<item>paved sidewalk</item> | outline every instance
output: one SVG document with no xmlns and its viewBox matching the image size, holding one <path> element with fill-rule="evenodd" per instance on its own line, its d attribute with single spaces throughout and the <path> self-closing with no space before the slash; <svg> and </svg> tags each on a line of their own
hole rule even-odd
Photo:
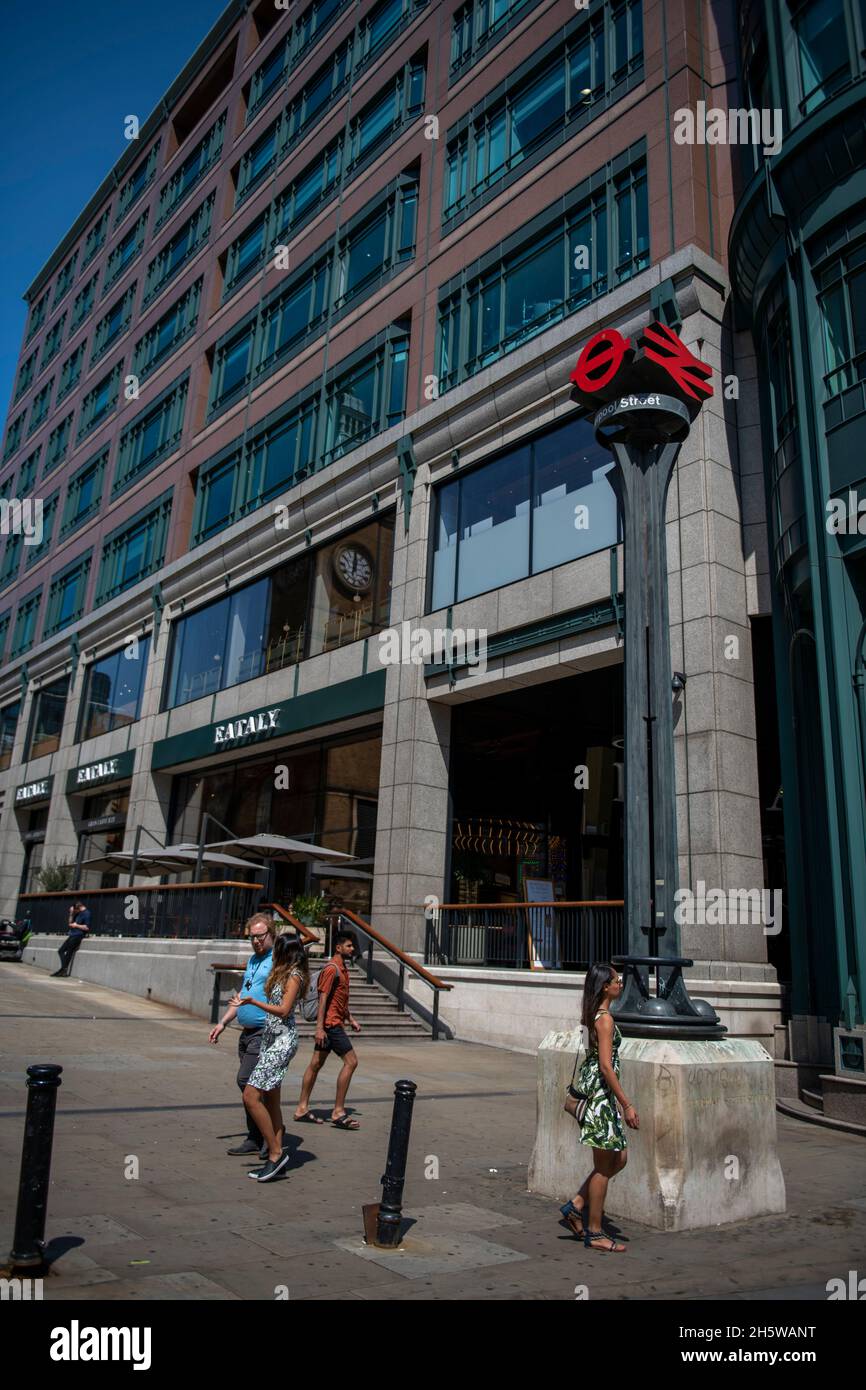
<svg viewBox="0 0 866 1390">
<path fill-rule="evenodd" d="M 826 1298 L 825 1281 L 853 1269 L 866 1273 L 866 1150 L 863 1140 L 778 1116 L 780 1154 L 788 1192 L 789 1213 L 701 1232 L 663 1234 L 628 1223 L 629 1253 L 611 1257 L 584 1250 L 559 1223 L 556 1203 L 525 1192 L 535 1119 L 535 1059 L 462 1042 L 357 1043 L 360 1065 L 348 1099 L 363 1128 L 353 1133 L 296 1124 L 291 1117 L 308 1046 L 303 1044 L 284 1088 L 284 1115 L 293 1155 L 287 1179 L 260 1186 L 247 1179 L 250 1162 L 224 1153 L 243 1131 L 232 1035 L 213 1048 L 207 1042 L 208 1024 L 172 1009 L 73 979 L 54 980 L 32 967 L 0 964 L 0 1250 L 11 1246 L 25 1103 L 25 1067 L 38 1061 L 62 1064 L 46 1235 L 68 1246 L 45 1285 L 46 1299 L 275 1299 L 373 1299 L 573 1300 L 580 1285 L 595 1299 Z M 418 1083 L 403 1214 L 414 1220 L 401 1252 L 385 1253 L 363 1247 L 361 1205 L 379 1199 L 395 1080 L 403 1076 Z M 330 1113 L 337 1063 L 328 1061 L 313 1100 L 320 1113 Z M 576 1187 L 586 1164 L 576 1152 Z"/>
</svg>

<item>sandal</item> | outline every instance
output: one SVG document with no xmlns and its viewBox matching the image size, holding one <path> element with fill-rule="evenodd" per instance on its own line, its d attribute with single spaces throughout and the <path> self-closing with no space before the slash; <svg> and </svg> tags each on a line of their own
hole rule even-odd
<svg viewBox="0 0 866 1390">
<path fill-rule="evenodd" d="M 323 1120 L 318 1117 L 312 1112 L 308 1110 L 300 1116 L 296 1115 L 292 1116 L 296 1122 L 304 1122 L 319 1125 L 324 1124 Z"/>
<path fill-rule="evenodd" d="M 571 1200 L 560 1208 L 561 1215 L 565 1223 L 577 1238 L 584 1238 L 587 1228 L 586 1205 L 579 1209 L 575 1207 Z"/>
<path fill-rule="evenodd" d="M 353 1119 L 346 1113 L 337 1118 L 330 1121 L 334 1127 L 346 1130 L 359 1130 L 360 1126 L 359 1122 Z"/>
<path fill-rule="evenodd" d="M 593 1231 L 587 1228 L 584 1235 L 584 1243 L 587 1248 L 601 1250 L 607 1253 L 620 1253 L 625 1252 L 626 1247 L 618 1244 L 612 1238 L 608 1236 L 602 1231 Z M 591 1243 L 595 1240 L 604 1240 L 608 1242 L 608 1246 L 596 1246 Z"/>
</svg>

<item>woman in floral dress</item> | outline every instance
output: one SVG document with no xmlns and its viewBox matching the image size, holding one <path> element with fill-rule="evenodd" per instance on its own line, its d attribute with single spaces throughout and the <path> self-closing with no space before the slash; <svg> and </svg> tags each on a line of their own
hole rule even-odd
<svg viewBox="0 0 866 1390">
<path fill-rule="evenodd" d="M 298 1048 L 294 1011 L 296 1002 L 304 997 L 309 985 L 309 969 L 305 952 L 297 941 L 287 936 L 277 936 L 274 942 L 271 971 L 265 984 L 266 1004 L 244 997 L 239 1003 L 257 1003 L 269 1016 L 263 1032 L 259 1059 L 243 1092 L 244 1102 L 268 1146 L 268 1158 L 263 1167 L 249 1174 L 261 1182 L 271 1181 L 289 1162 L 291 1154 L 282 1152 L 283 1128 L 280 1107 L 280 1088 L 288 1067 Z"/>
<path fill-rule="evenodd" d="M 623 1169 L 627 1161 L 626 1140 L 617 1103 L 621 1106 L 626 1125 L 636 1131 L 639 1127 L 638 1115 L 619 1084 L 620 1068 L 619 1052 L 622 1036 L 608 1008 L 622 993 L 622 978 L 612 965 L 595 963 L 586 974 L 583 999 L 582 1022 L 588 1032 L 588 1050 L 574 1085 L 578 1092 L 589 1097 L 580 1130 L 579 1143 L 592 1147 L 594 1167 L 575 1197 L 560 1209 L 566 1222 L 577 1235 L 582 1233 L 586 1247 L 613 1253 L 625 1252 L 626 1247 L 606 1236 L 601 1228 L 609 1180 Z"/>
</svg>

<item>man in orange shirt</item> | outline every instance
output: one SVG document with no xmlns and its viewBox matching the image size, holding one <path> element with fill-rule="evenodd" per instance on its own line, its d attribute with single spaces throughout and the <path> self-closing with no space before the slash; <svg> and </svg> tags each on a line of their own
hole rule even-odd
<svg viewBox="0 0 866 1390">
<path fill-rule="evenodd" d="M 314 1052 L 303 1078 L 301 1095 L 294 1116 L 297 1121 L 323 1123 L 309 1111 L 309 1101 L 316 1079 L 330 1052 L 342 1059 L 342 1067 L 337 1079 L 335 1100 L 331 1121 L 335 1127 L 348 1130 L 360 1129 L 359 1122 L 349 1117 L 345 1108 L 345 1101 L 351 1078 L 357 1066 L 357 1055 L 343 1025 L 347 1021 L 355 1032 L 360 1032 L 360 1026 L 349 1011 L 349 977 L 347 964 L 356 954 L 356 943 L 351 933 L 341 932 L 335 936 L 333 958 L 319 973 L 317 987 L 319 996 Z"/>
</svg>

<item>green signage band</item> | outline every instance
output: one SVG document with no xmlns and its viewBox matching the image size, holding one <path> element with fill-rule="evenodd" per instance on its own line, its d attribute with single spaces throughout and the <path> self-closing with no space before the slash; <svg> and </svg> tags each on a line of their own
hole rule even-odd
<svg viewBox="0 0 866 1390">
<path fill-rule="evenodd" d="M 135 760 L 135 749 L 82 765 L 70 770 L 67 775 L 66 793 L 84 793 L 94 786 L 127 779 L 132 776 Z"/>
</svg>

